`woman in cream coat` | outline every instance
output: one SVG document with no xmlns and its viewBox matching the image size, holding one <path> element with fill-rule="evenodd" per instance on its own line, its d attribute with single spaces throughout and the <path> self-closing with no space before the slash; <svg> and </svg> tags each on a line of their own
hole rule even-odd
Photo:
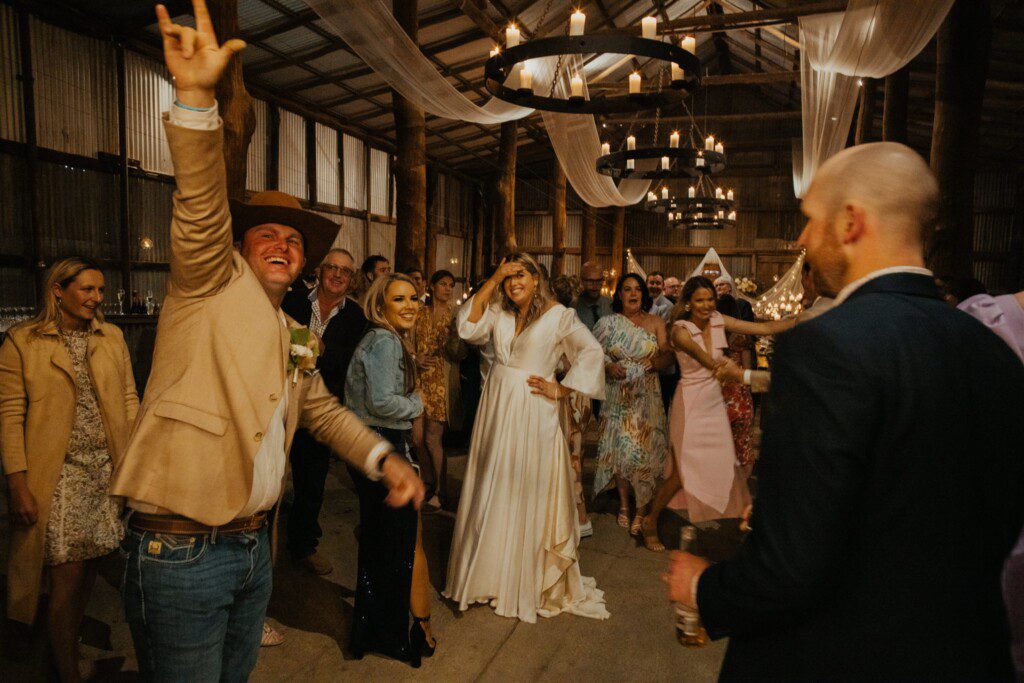
<svg viewBox="0 0 1024 683">
<path fill-rule="evenodd" d="M 118 503 L 107 495 L 110 476 L 123 451 L 139 405 L 128 352 L 121 330 L 103 321 L 101 310 L 105 278 L 97 265 L 81 258 L 68 258 L 54 264 L 47 273 L 42 311 L 34 318 L 11 330 L 0 350 L 0 455 L 7 480 L 12 521 L 8 581 L 8 617 L 29 624 L 35 619 L 44 567 L 49 570 L 48 629 L 56 666 L 62 680 L 79 680 L 77 635 L 95 576 L 95 561 L 115 549 L 123 536 Z"/>
</svg>

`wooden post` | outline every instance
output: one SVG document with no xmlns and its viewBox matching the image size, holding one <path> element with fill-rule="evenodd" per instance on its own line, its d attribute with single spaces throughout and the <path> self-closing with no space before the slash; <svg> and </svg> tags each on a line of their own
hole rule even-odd
<svg viewBox="0 0 1024 683">
<path fill-rule="evenodd" d="M 872 140 L 872 133 L 875 108 L 875 93 L 877 81 L 872 78 L 863 78 L 859 99 L 859 106 L 855 137 L 855 145 L 863 144 Z"/>
<path fill-rule="evenodd" d="M 931 166 L 938 179 L 940 206 L 939 226 L 935 233 L 928 256 L 930 267 L 940 276 L 969 277 L 972 273 L 974 185 L 978 157 L 979 127 L 982 103 L 987 75 L 992 32 L 989 0 L 957 0 L 938 31 L 934 122 L 931 150 Z"/>
<path fill-rule="evenodd" d="M 496 220 L 496 250 L 495 259 L 499 258 L 518 249 L 515 233 L 515 192 L 518 122 L 511 121 L 501 124 L 499 159 L 498 163 L 501 170 L 498 182 L 498 202 Z"/>
<path fill-rule="evenodd" d="M 482 278 L 486 266 L 484 245 L 486 233 L 484 220 L 483 189 L 479 183 L 473 183 L 472 188 L 472 199 L 471 222 L 468 228 L 471 232 L 472 243 L 471 276 L 470 286 L 474 284 Z"/>
<path fill-rule="evenodd" d="M 584 203 L 582 217 L 581 250 L 581 264 L 596 260 L 596 208 L 588 204 Z"/>
<path fill-rule="evenodd" d="M 245 87 L 241 55 L 235 54 L 216 87 L 219 113 L 224 123 L 224 142 L 223 151 L 226 167 L 228 196 L 244 200 L 247 170 L 247 152 L 255 127 L 255 116 L 252 99 Z M 210 4 L 210 14 L 218 40 L 222 42 L 240 36 L 238 16 L 238 0 L 220 0 Z"/>
<path fill-rule="evenodd" d="M 883 141 L 891 141 L 906 144 L 908 138 L 907 129 L 908 109 L 909 65 L 889 75 L 885 80 L 882 134 Z"/>
<path fill-rule="evenodd" d="M 439 212 L 439 207 L 446 207 L 444 197 L 437 194 L 438 176 L 436 171 L 428 166 L 426 173 L 426 197 L 425 201 L 426 213 L 425 223 L 426 223 L 425 267 L 424 276 L 429 278 L 431 273 L 436 269 L 437 237 L 439 230 L 437 219 Z"/>
<path fill-rule="evenodd" d="M 625 213 L 625 207 L 619 207 L 615 208 L 615 216 L 613 226 L 611 251 L 612 267 L 615 271 L 615 276 L 621 276 L 625 271 L 624 235 Z"/>
<path fill-rule="evenodd" d="M 132 291 L 131 280 L 131 258 L 133 247 L 129 202 L 130 182 L 128 160 L 126 118 L 127 106 L 127 79 L 125 49 L 123 44 L 118 44 L 116 48 L 118 119 L 119 161 L 119 204 L 120 246 L 122 287 L 130 297 Z"/>
<path fill-rule="evenodd" d="M 397 194 L 395 258 L 394 269 L 399 272 L 407 272 L 413 269 L 433 268 L 433 263 L 424 263 L 427 244 L 426 165 L 425 119 L 423 110 L 393 90 L 392 100 L 396 130 L 397 153 L 395 173 Z M 393 0 L 393 13 L 397 21 L 413 42 L 417 42 L 418 26 L 418 0 Z"/>
<path fill-rule="evenodd" d="M 565 260 L 566 246 L 565 242 L 567 225 L 566 204 L 566 176 L 556 156 L 553 161 L 552 168 L 552 184 L 553 188 L 552 203 L 552 244 L 553 252 L 551 268 L 551 276 L 555 277 L 565 273 Z"/>
</svg>

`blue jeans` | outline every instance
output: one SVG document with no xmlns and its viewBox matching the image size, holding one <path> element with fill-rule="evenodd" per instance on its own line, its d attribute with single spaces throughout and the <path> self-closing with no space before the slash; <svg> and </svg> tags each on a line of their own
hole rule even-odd
<svg viewBox="0 0 1024 683">
<path fill-rule="evenodd" d="M 129 530 L 122 544 L 127 560 L 122 590 L 127 619 L 132 635 L 141 674 L 144 680 L 178 682 L 246 681 L 257 660 L 263 624 L 272 589 L 272 568 L 268 530 L 264 528 L 258 532 L 221 534 L 212 540 L 209 536 L 181 536 Z"/>
</svg>

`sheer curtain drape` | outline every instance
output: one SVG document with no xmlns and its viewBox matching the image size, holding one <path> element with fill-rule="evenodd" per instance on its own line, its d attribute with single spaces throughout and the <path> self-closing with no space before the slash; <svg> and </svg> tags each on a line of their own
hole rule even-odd
<svg viewBox="0 0 1024 683">
<path fill-rule="evenodd" d="M 800 18 L 802 113 L 802 145 L 794 149 L 793 168 L 794 191 L 798 197 L 803 196 L 818 166 L 845 145 L 858 95 L 858 77 L 882 78 L 903 67 L 921 51 L 939 28 L 954 0 L 850 0 L 845 12 Z"/>
<path fill-rule="evenodd" d="M 482 106 L 476 105 L 453 87 L 402 29 L 383 0 L 304 0 L 358 56 L 400 94 L 428 113 L 441 117 L 486 125 L 492 125 L 525 117 L 535 111 L 492 98 Z M 594 207 L 623 206 L 636 203 L 646 194 L 651 181 L 623 181 L 617 186 L 611 178 L 597 173 L 596 164 L 601 145 L 594 117 L 589 115 L 545 113 L 543 118 L 551 143 L 569 182 L 583 201 Z M 564 98 L 568 92 L 567 75 L 570 64 L 580 72 L 584 70 L 578 58 L 559 60 L 553 57 L 530 60 L 535 92 L 548 94 L 557 69 L 559 78 L 554 91 Z M 637 169 L 653 168 L 656 161 L 637 163 Z"/>
</svg>

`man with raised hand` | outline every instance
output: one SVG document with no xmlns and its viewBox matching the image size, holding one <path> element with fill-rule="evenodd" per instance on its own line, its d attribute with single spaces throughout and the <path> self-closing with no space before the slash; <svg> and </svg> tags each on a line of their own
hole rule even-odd
<svg viewBox="0 0 1024 683">
<path fill-rule="evenodd" d="M 924 263 L 924 242 L 936 225 L 938 184 L 924 160 L 905 145 L 886 142 L 859 145 L 836 154 L 820 167 L 800 207 L 809 219 L 800 237 L 819 295 L 836 298 L 832 309 L 779 336 L 773 360 L 772 407 L 765 429 L 751 529 L 734 558 L 712 565 L 689 553 L 675 553 L 669 577 L 670 598 L 697 610 L 712 638 L 730 637 L 721 680 L 1010 680 L 1009 631 L 998 584 L 1003 564 L 1024 523 L 1024 461 L 1021 457 L 1024 368 L 1006 344 L 969 316 L 946 305 Z"/>
<path fill-rule="evenodd" d="M 372 479 L 382 479 L 390 491 L 388 502 L 396 507 L 423 501 L 423 486 L 410 466 L 339 403 L 312 369 L 317 349 L 315 337 L 279 311 L 283 297 L 307 261 L 319 264 L 337 228 L 303 209 L 296 199 L 279 192 L 260 193 L 252 202 L 229 207 L 222 150 L 223 138 L 213 89 L 232 56 L 245 46 L 239 39 L 218 44 L 204 0 L 193 0 L 196 29 L 172 24 L 165 6 L 156 6 L 166 64 L 174 80 L 177 99 L 164 119 L 178 189 L 174 197 L 168 291 L 158 327 L 152 370 L 133 434 L 111 483 L 111 494 L 124 497 L 131 512 L 124 547 L 128 557 L 123 597 L 141 674 L 147 680 L 246 680 L 255 664 L 271 587 L 271 550 L 290 441 L 299 424 Z"/>
</svg>

